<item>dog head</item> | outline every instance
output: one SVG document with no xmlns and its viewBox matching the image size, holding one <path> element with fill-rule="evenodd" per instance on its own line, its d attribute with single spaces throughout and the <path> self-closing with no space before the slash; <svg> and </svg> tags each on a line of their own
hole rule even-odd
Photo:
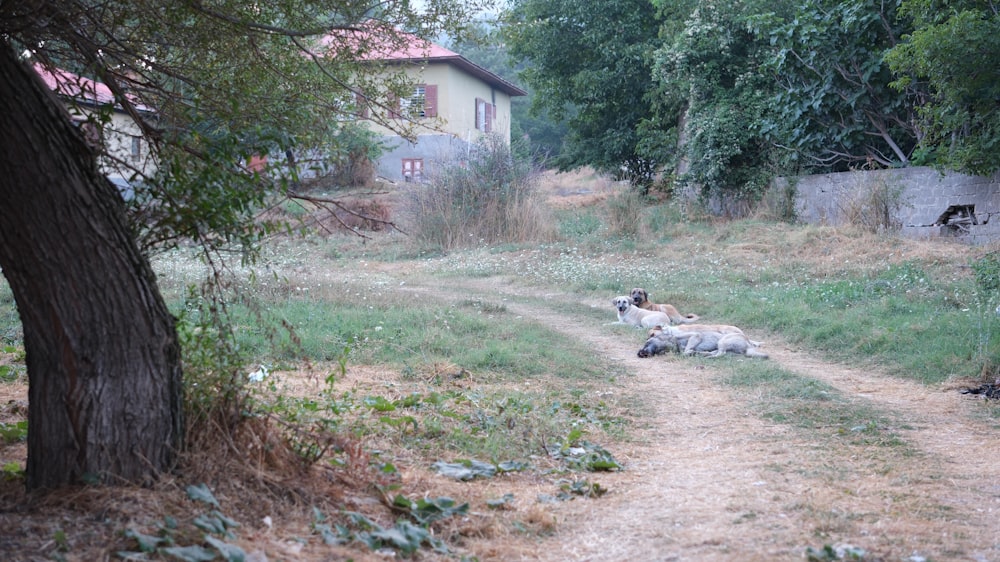
<svg viewBox="0 0 1000 562">
<path fill-rule="evenodd" d="M 648 295 L 644 288 L 633 288 L 630 294 L 632 301 L 636 306 L 640 306 L 648 300 Z"/>
<path fill-rule="evenodd" d="M 655 335 L 651 335 L 646 341 L 644 345 L 637 353 L 638 357 L 643 358 L 647 358 L 659 354 L 667 352 L 679 353 L 679 345 L 677 340 L 671 333 L 656 332 Z"/>
<path fill-rule="evenodd" d="M 632 299 L 628 296 L 619 296 L 612 300 L 615 307 L 621 315 L 627 312 L 632 305 Z"/>
</svg>

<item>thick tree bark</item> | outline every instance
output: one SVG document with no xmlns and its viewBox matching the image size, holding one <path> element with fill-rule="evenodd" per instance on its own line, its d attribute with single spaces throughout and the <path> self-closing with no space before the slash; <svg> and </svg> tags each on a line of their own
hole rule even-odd
<svg viewBox="0 0 1000 562">
<path fill-rule="evenodd" d="M 164 303 L 147 260 L 142 256 L 127 227 L 122 198 L 97 169 L 95 161 L 64 109 L 30 68 L 18 60 L 10 45 L 0 42 L 0 266 L 13 291 L 23 327 L 29 385 L 27 485 L 32 489 L 96 480 L 106 483 L 148 483 L 173 465 L 183 434 L 180 352 L 173 319 Z"/>
</svg>

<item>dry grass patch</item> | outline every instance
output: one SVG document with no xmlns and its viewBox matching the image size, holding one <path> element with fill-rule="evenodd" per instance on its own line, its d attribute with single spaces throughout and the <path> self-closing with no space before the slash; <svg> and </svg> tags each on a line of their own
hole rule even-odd
<svg viewBox="0 0 1000 562">
<path fill-rule="evenodd" d="M 540 192 L 545 195 L 547 203 L 554 209 L 571 209 L 595 206 L 602 203 L 610 197 L 630 189 L 627 185 L 614 181 L 607 176 L 596 172 L 588 167 L 573 171 L 559 172 L 549 170 L 542 173 L 538 183 Z"/>
</svg>

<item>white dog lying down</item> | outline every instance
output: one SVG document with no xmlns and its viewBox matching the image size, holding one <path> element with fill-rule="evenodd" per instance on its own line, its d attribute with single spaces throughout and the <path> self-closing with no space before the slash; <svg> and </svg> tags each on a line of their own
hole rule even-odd
<svg viewBox="0 0 1000 562">
<path fill-rule="evenodd" d="M 659 325 L 669 325 L 671 321 L 668 315 L 664 312 L 647 310 L 637 307 L 633 304 L 631 296 L 618 296 L 612 301 L 617 311 L 618 323 L 626 324 L 637 327 L 650 328 Z"/>
<path fill-rule="evenodd" d="M 648 357 L 669 351 L 680 352 L 686 355 L 698 354 L 710 357 L 724 356 L 727 352 L 766 359 L 769 355 L 758 350 L 756 345 L 742 333 L 723 333 L 715 331 L 691 331 L 683 330 L 673 326 L 659 327 L 659 332 L 648 338 L 645 344 L 638 352 L 638 357 Z M 656 328 L 650 332 L 656 332 Z"/>
</svg>

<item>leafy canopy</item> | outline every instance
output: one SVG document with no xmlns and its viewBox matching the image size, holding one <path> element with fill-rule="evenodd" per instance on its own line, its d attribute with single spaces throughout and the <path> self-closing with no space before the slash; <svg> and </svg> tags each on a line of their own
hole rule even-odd
<svg viewBox="0 0 1000 562">
<path fill-rule="evenodd" d="M 898 89 L 926 88 L 928 99 L 918 107 L 922 157 L 928 162 L 942 167 L 974 174 L 989 175 L 1000 169 L 1000 67 L 1000 13 L 995 3 L 967 0 L 943 2 L 927 0 L 905 0 L 900 9 L 901 15 L 912 19 L 913 30 L 888 52 L 886 60 L 898 77 L 894 84 Z"/>
<path fill-rule="evenodd" d="M 892 76 L 883 58 L 885 51 L 893 47 L 907 27 L 896 18 L 895 2 L 807 0 L 792 3 L 785 12 L 762 12 L 751 20 L 758 35 L 769 40 L 773 47 L 764 67 L 776 83 L 778 89 L 763 127 L 774 143 L 789 150 L 804 169 L 841 171 L 857 165 L 896 166 L 909 164 L 916 141 L 913 107 L 914 92 L 908 89 L 896 90 L 890 87 Z"/>
<path fill-rule="evenodd" d="M 746 20 L 753 4 L 748 2 L 703 2 L 680 21 L 675 20 L 661 31 L 667 43 L 654 54 L 654 76 L 657 81 L 661 107 L 674 108 L 676 121 L 681 125 L 679 153 L 682 157 L 679 180 L 699 186 L 704 195 L 729 195 L 734 202 L 754 199 L 762 193 L 770 179 L 771 146 L 764 137 L 761 126 L 767 115 L 769 97 L 775 88 L 770 79 L 758 72 L 766 47 L 749 30 Z"/>
<path fill-rule="evenodd" d="M 533 103 L 536 112 L 546 112 L 556 121 L 567 119 L 569 131 L 565 145 L 555 162 L 561 171 L 587 165 L 619 177 L 648 185 L 658 165 L 640 153 L 639 123 L 651 116 L 650 103 L 646 96 L 651 87 L 650 54 L 658 44 L 657 34 L 659 19 L 649 0 L 513 0 L 505 17 L 504 35 L 512 56 L 527 60 L 527 66 L 519 75 L 535 92 Z"/>
</svg>

